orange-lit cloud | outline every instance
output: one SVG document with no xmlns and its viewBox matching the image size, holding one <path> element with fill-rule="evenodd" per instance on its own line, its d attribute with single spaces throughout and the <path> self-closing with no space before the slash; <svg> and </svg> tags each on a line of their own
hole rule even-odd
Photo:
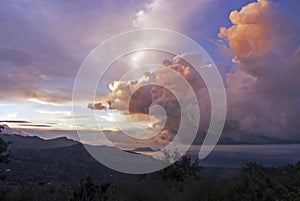
<svg viewBox="0 0 300 201">
<path fill-rule="evenodd" d="M 108 105 L 104 107 L 103 103 L 97 103 L 102 107 L 98 108 L 94 107 L 95 104 L 90 104 L 90 109 L 104 109 L 109 108 L 118 110 L 130 114 L 128 115 L 144 114 L 148 114 L 151 107 L 158 105 L 164 108 L 167 118 L 161 132 L 151 140 L 153 143 L 159 142 L 159 144 L 166 144 L 172 139 L 177 132 L 181 121 L 181 109 L 178 101 L 174 94 L 169 89 L 175 88 L 181 92 L 185 96 L 190 96 L 190 94 L 186 94 L 184 89 L 174 83 L 174 76 L 172 76 L 166 70 L 158 69 L 152 72 L 146 72 L 143 77 L 137 80 L 111 82 L 110 86 L 111 92 L 108 96 Z M 192 66 L 183 59 L 183 58 L 194 55 L 181 55 L 173 58 L 173 60 L 164 60 L 161 65 L 168 69 L 172 70 L 178 74 L 191 85 L 195 92 L 195 94 L 200 100 L 200 107 L 203 111 L 203 121 L 201 131 L 205 131 L 210 118 L 210 102 L 208 93 L 204 83 L 200 76 L 196 72 Z M 195 106 L 189 104 L 189 114 L 192 118 Z M 153 128 L 160 127 L 162 122 L 158 121 L 152 125 Z M 148 84 L 150 83 L 157 83 L 155 84 Z"/>
<path fill-rule="evenodd" d="M 222 138 L 229 139 L 239 142 L 267 143 L 273 140 L 294 140 L 299 138 L 298 133 L 300 126 L 296 123 L 300 113 L 300 92 L 298 88 L 300 82 L 297 77 L 300 73 L 299 67 L 300 61 L 300 41 L 295 39 L 298 35 L 297 27 L 285 16 L 280 13 L 279 5 L 271 1 L 261 0 L 244 6 L 240 11 L 232 11 L 229 17 L 233 26 L 220 29 L 219 37 L 224 40 L 222 44 L 228 44 L 227 49 L 231 52 L 237 71 L 223 76 L 227 86 L 228 104 L 228 113 L 224 132 Z M 164 86 L 169 86 L 173 83 L 171 77 L 158 70 L 145 75 L 146 79 L 123 82 L 116 82 L 111 85 L 112 92 L 109 97 L 110 106 L 114 109 L 123 110 L 131 97 L 129 108 L 132 113 L 148 113 L 150 107 L 154 105 L 160 105 L 165 108 L 169 117 L 161 137 L 155 140 L 170 139 L 172 135 L 166 137 L 166 133 L 176 133 L 180 119 L 180 111 L 175 96 L 163 87 L 151 86 L 144 87 L 134 93 L 135 89 L 148 79 L 152 79 Z M 210 102 L 207 90 L 201 78 L 194 71 L 192 67 L 179 57 L 176 57 L 172 60 L 166 60 L 162 64 L 174 70 L 187 80 L 194 90 L 198 97 L 201 114 L 201 120 L 199 134 L 197 142 L 201 142 L 203 135 L 210 120 Z M 219 66 L 220 70 L 227 66 Z"/>
<path fill-rule="evenodd" d="M 300 42 L 297 38 L 299 35 L 299 30 L 287 17 L 281 14 L 279 5 L 269 0 L 261 0 L 246 5 L 239 11 L 232 11 L 229 17 L 233 25 L 227 28 L 222 27 L 219 33 L 219 37 L 223 39 L 230 46 L 226 47 L 232 51 L 234 56 L 233 60 L 239 71 L 227 76 L 228 112 L 228 123 L 230 128 L 235 128 L 238 132 L 231 131 L 232 135 L 237 139 L 253 139 L 258 136 L 267 138 L 288 139 L 299 139 L 299 132 L 300 127 L 295 122 L 299 119 L 300 109 L 297 105 L 300 105 L 300 92 L 298 88 L 300 84 L 298 77 L 300 72 L 299 67 L 299 47 Z"/>
</svg>

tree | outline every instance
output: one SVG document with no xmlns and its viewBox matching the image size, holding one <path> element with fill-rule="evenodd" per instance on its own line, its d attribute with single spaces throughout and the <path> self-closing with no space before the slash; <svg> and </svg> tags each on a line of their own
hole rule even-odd
<svg viewBox="0 0 300 201">
<path fill-rule="evenodd" d="M 7 143 L 0 138 L 0 163 L 7 163 L 10 161 L 8 160 L 9 152 L 7 151 L 8 145 L 8 143 Z M 2 133 L 4 129 L 4 126 L 2 125 L 0 125 L 0 133 Z"/>
<path fill-rule="evenodd" d="M 8 146 L 8 143 L 7 143 L 0 138 L 0 163 L 7 163 L 10 161 L 8 160 L 9 152 L 7 150 Z M 2 174 L 1 169 L 0 172 L 0 180 L 4 180 L 5 179 L 5 175 Z M 4 129 L 4 126 L 2 125 L 0 125 L 0 132 L 1 134 Z"/>
<path fill-rule="evenodd" d="M 70 201 L 105 201 L 107 200 L 107 196 L 106 193 L 110 185 L 110 183 L 103 184 L 99 186 L 92 181 L 91 177 L 87 177 L 85 181 L 80 180 L 80 186 L 73 194 L 73 196 Z"/>
<path fill-rule="evenodd" d="M 165 160 L 170 163 L 170 157 L 174 160 L 176 160 L 174 163 L 162 170 L 161 171 L 160 173 L 163 180 L 170 180 L 183 181 L 187 178 L 191 178 L 192 177 L 197 178 L 197 172 L 204 168 L 200 166 L 197 159 L 193 162 L 189 154 L 186 154 L 182 156 L 178 161 L 177 159 L 179 158 L 178 153 L 176 153 L 172 156 L 169 156 L 171 155 L 165 153 Z"/>
</svg>

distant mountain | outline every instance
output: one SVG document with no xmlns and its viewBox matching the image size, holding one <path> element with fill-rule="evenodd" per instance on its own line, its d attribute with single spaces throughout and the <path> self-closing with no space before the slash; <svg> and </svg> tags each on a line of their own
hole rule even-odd
<svg viewBox="0 0 300 201">
<path fill-rule="evenodd" d="M 52 148 L 64 147 L 74 145 L 79 143 L 80 142 L 63 137 L 52 139 L 47 140 L 40 138 L 36 136 L 23 136 L 16 134 L 6 134 L 2 133 L 4 134 L 0 134 L 0 137 L 6 142 L 10 142 L 9 149 L 14 152 L 15 151 L 21 149 L 29 149 L 36 150 Z"/>
<path fill-rule="evenodd" d="M 20 129 L 14 128 L 10 128 L 8 125 L 4 124 L 0 124 L 1 130 L 0 128 L 1 133 L 10 134 L 14 134 L 24 136 L 29 136 L 29 134 Z"/>
<path fill-rule="evenodd" d="M 136 148 L 132 151 L 135 152 L 154 152 L 154 150 L 150 147 L 139 147 L 137 148 Z"/>
<path fill-rule="evenodd" d="M 61 137 L 53 139 L 46 140 L 36 136 L 33 136 L 25 132 L 20 129 L 11 128 L 8 126 L 2 123 L 0 132 L 0 136 L 5 142 L 10 143 L 9 148 L 10 150 L 14 152 L 20 149 L 28 149 L 37 150 L 51 148 L 55 148 L 69 146 L 74 145 L 80 143 L 74 140 L 70 139 L 66 137 Z"/>
<path fill-rule="evenodd" d="M 239 145 L 243 144 L 254 145 L 277 144 L 299 144 L 300 140 L 295 140 L 281 139 L 270 136 L 254 134 L 245 132 L 241 133 L 235 133 L 233 132 L 231 133 L 227 130 L 225 128 L 222 134 L 219 139 L 217 144 L 222 145 Z M 193 143 L 195 145 L 202 145 L 206 136 L 207 135 L 205 131 L 200 131 L 202 132 L 199 132 L 195 139 Z"/>
<path fill-rule="evenodd" d="M 105 146 L 96 146 L 84 145 L 76 141 L 64 137 L 47 140 L 34 136 L 23 136 L 11 134 L 0 134 L 0 137 L 7 142 L 11 142 L 9 149 L 12 151 L 9 164 L 0 164 L 0 170 L 6 172 L 7 180 L 12 181 L 41 182 L 76 183 L 78 183 L 80 179 L 90 176 L 95 180 L 102 181 L 127 180 L 136 179 L 138 176 L 120 173 L 110 169 L 94 159 L 85 148 L 87 147 L 100 157 L 106 160 L 116 160 L 117 163 L 124 164 L 132 164 L 123 154 L 119 155 L 120 150 L 118 148 Z M 141 161 L 151 164 L 159 162 L 157 160 L 149 156 L 138 154 L 133 152 L 129 152 L 134 154 L 142 159 Z M 112 155 L 118 156 L 112 158 Z"/>
<path fill-rule="evenodd" d="M 254 145 L 258 145 L 277 144 L 299 144 L 300 142 L 299 140 L 290 140 L 280 139 L 272 137 L 256 135 L 249 133 L 243 133 L 236 139 L 224 136 L 221 136 L 218 144 L 223 145 L 238 145 L 243 144 Z"/>
</svg>

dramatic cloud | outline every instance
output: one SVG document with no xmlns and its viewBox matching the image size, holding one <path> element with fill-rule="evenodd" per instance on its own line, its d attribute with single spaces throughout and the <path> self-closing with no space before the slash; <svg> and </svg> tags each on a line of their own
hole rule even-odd
<svg viewBox="0 0 300 201">
<path fill-rule="evenodd" d="M 298 37 L 300 33 L 297 27 L 286 17 L 281 14 L 278 4 L 268 0 L 258 0 L 260 1 L 248 4 L 239 11 L 233 11 L 230 15 L 230 19 L 233 24 L 230 28 L 220 28 L 219 37 L 223 38 L 229 45 L 230 50 L 235 54 L 233 60 L 239 71 L 233 74 L 227 76 L 228 91 L 228 123 L 232 129 L 240 131 L 238 136 L 233 136 L 238 139 L 251 140 L 258 136 L 281 139 L 299 139 L 299 132 L 300 128 L 296 122 L 299 118 L 300 110 L 300 93 L 299 89 L 300 83 L 298 76 L 300 72 L 299 64 L 300 60 L 299 53 L 299 41 Z"/>
<path fill-rule="evenodd" d="M 223 65 L 218 66 L 225 82 L 228 99 L 228 110 L 226 123 L 221 142 L 264 143 L 299 140 L 299 133 L 300 128 L 297 122 L 300 112 L 300 92 L 298 88 L 300 82 L 297 77 L 300 72 L 300 44 L 298 38 L 298 29 L 288 18 L 281 14 L 278 4 L 265 0 L 248 4 L 239 11 L 231 11 L 230 18 L 233 25 L 228 28 L 220 28 L 219 37 L 230 46 L 225 47 L 233 56 L 233 61 L 237 71 L 226 75 L 229 66 Z M 149 108 L 156 105 L 163 106 L 168 116 L 165 128 L 161 131 L 162 136 L 156 140 L 169 140 L 176 134 L 180 120 L 180 109 L 176 97 L 162 86 L 170 86 L 175 83 L 170 76 L 162 71 L 147 72 L 142 79 L 123 82 L 114 82 L 110 85 L 111 93 L 108 98 L 108 107 L 122 111 L 126 109 L 129 102 L 129 113 L 149 113 Z M 208 93 L 204 83 L 191 66 L 178 56 L 171 60 L 165 60 L 162 65 L 169 67 L 181 75 L 193 88 L 199 100 L 201 115 L 200 128 L 196 142 L 201 143 L 210 120 L 210 102 Z M 140 87 L 150 80 L 157 82 L 160 86 L 151 85 Z M 156 3 L 147 8 L 149 13 L 160 4 Z"/>
<path fill-rule="evenodd" d="M 158 135 L 151 139 L 151 142 L 162 144 L 168 143 L 177 133 L 182 120 L 182 115 L 188 115 L 185 119 L 193 118 L 194 116 L 195 107 L 199 107 L 201 111 L 202 119 L 200 126 L 199 134 L 201 135 L 199 140 L 204 138 L 204 132 L 207 128 L 210 118 L 210 101 L 208 92 L 202 79 L 191 65 L 183 59 L 187 57 L 192 57 L 196 55 L 181 55 L 173 58 L 173 60 L 164 60 L 161 65 L 165 68 L 159 68 L 151 72 L 147 72 L 139 80 L 119 81 L 112 82 L 109 86 L 111 93 L 108 95 L 106 107 L 103 103 L 93 104 L 89 104 L 89 109 L 98 109 L 102 110 L 108 108 L 116 110 L 123 111 L 125 115 L 146 114 L 153 118 L 152 116 L 156 116 L 158 121 L 153 124 L 150 129 L 156 129 L 161 130 Z M 185 80 L 191 86 L 194 91 L 195 96 L 199 99 L 199 105 L 186 104 L 188 114 L 183 114 L 179 102 L 181 97 L 185 97 L 185 100 L 192 100 L 193 94 L 188 94 L 185 87 L 175 81 L 177 76 L 179 76 Z M 163 107 L 167 119 L 161 119 L 160 113 L 158 114 L 150 110 L 158 106 Z M 189 126 L 186 126 L 184 132 L 189 133 Z M 171 90 L 177 90 L 177 98 L 174 94 Z M 186 125 L 190 125 L 187 121 L 182 123 Z M 173 71 L 176 76 L 169 73 Z M 98 104 L 101 108 L 95 107 Z"/>
<path fill-rule="evenodd" d="M 0 70 L 0 95 L 2 119 L 27 119 L 42 126 L 46 122 L 38 122 L 43 118 L 56 122 L 60 128 L 73 123 L 71 114 L 55 113 L 55 111 L 71 111 L 70 101 L 75 76 L 83 61 L 90 51 L 103 41 L 119 33 L 133 29 L 154 27 L 171 29 L 191 36 L 212 53 L 213 45 L 207 40 L 216 38 L 217 28 L 229 23 L 223 15 L 230 9 L 238 8 L 247 1 L 229 2 L 203 0 L 180 1 L 150 0 L 112 1 L 108 0 L 72 1 L 63 0 L 58 2 L 45 0 L 37 2 L 14 0 L 0 3 Z M 228 116 L 223 136 L 242 142 L 261 142 L 260 140 L 271 138 L 291 140 L 299 139 L 298 133 L 300 129 L 298 122 L 300 111 L 299 83 L 300 65 L 300 50 L 299 29 L 294 23 L 298 23 L 298 17 L 292 21 L 283 15 L 280 8 L 285 7 L 288 12 L 292 5 L 298 5 L 298 1 L 281 5 L 267 0 L 259 0 L 231 13 L 229 17 L 232 24 L 227 28 L 221 28 L 218 36 L 223 40 L 223 52 L 231 56 L 236 72 L 227 75 L 229 67 L 225 65 L 218 65 L 227 88 L 228 102 Z M 151 81 L 155 81 L 162 86 L 172 86 L 173 79 L 163 72 L 156 71 L 147 73 L 140 79 L 116 82 L 112 82 L 147 59 L 152 59 L 142 54 L 133 56 L 114 69 L 108 70 L 100 87 L 102 94 L 111 92 L 107 98 L 107 102 L 88 104 L 89 109 L 113 109 L 124 111 L 128 102 L 130 115 L 138 118 L 149 113 L 149 108 L 159 105 L 164 107 L 169 117 L 160 137 L 154 140 L 162 144 L 171 139 L 178 129 L 180 110 L 174 94 L 162 87 L 155 85 L 143 86 L 138 91 L 134 90 Z M 163 65 L 173 69 L 186 79 L 193 88 L 199 101 L 201 120 L 199 135 L 201 140 L 210 120 L 210 102 L 207 90 L 202 80 L 189 65 L 178 57 L 163 62 Z M 155 122 L 149 129 L 158 127 L 162 122 Z M 86 119 L 84 126 L 89 129 L 89 123 Z M 38 109 L 45 112 L 31 113 Z M 85 115 L 76 118 L 89 119 Z M 21 108 L 19 102 L 26 102 Z M 221 63 L 227 59 L 220 57 Z M 14 103 L 7 106 L 1 103 Z M 111 129 L 112 124 L 105 125 Z M 84 103 L 92 100 L 85 100 L 83 95 Z M 288 13 L 290 17 L 296 15 Z M 141 120 L 147 122 L 146 118 Z"/>
<path fill-rule="evenodd" d="M 40 123 L 41 119 L 39 114 L 34 114 L 35 109 L 48 110 L 62 110 L 58 107 L 67 107 L 71 109 L 71 96 L 75 77 L 84 59 L 95 47 L 111 37 L 123 32 L 138 28 L 157 27 L 170 29 L 184 33 L 198 31 L 198 26 L 209 9 L 206 6 L 208 1 L 201 1 L 193 0 L 188 3 L 180 1 L 144 0 L 117 1 L 103 0 L 92 0 L 87 2 L 78 0 L 71 1 L 63 0 L 57 2 L 45 0 L 39 2 L 16 0 L 12 1 L 2 1 L 0 9 L 0 67 L 1 71 L 0 78 L 0 103 L 13 103 L 1 110 L 3 115 L 9 119 L 16 119 L 20 116 L 24 119 L 28 119 L 36 123 Z M 125 63 L 119 67 L 107 72 L 104 78 L 103 88 L 99 89 L 103 94 L 109 92 L 107 84 L 114 80 L 118 80 L 120 76 L 132 69 Z M 135 56 L 130 63 L 138 64 L 140 58 Z M 82 98 L 84 103 L 90 101 L 83 94 Z M 90 107 L 99 109 L 100 105 L 90 105 Z M 57 118 L 54 122 L 61 123 L 61 119 Z M 180 10 L 180 14 L 174 11 Z M 71 117 L 66 116 L 64 120 Z M 199 24 L 194 26 L 194 22 Z"/>
</svg>

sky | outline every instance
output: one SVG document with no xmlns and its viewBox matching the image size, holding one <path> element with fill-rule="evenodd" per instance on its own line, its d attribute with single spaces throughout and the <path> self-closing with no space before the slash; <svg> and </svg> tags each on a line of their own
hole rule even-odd
<svg viewBox="0 0 300 201">
<path fill-rule="evenodd" d="M 216 63 L 226 85 L 227 103 L 227 116 L 222 136 L 244 143 L 256 143 L 275 139 L 293 141 L 300 141 L 299 131 L 300 99 L 299 81 L 300 67 L 299 10 L 300 4 L 297 0 L 284 1 L 280 0 L 241 0 L 237 1 L 211 0 L 172 1 L 158 0 L 129 0 L 125 1 L 95 0 L 88 1 L 78 0 L 70 1 L 66 0 L 56 1 L 44 0 L 38 1 L 24 0 L 0 1 L 0 91 L 0 121 L 14 129 L 20 129 L 23 133 L 41 136 L 45 138 L 53 138 L 59 136 L 67 136 L 77 140 L 76 128 L 89 133 L 97 133 L 98 125 L 90 124 L 91 115 L 78 115 L 73 118 L 72 103 L 72 92 L 76 76 L 82 64 L 91 51 L 104 41 L 120 33 L 141 28 L 160 28 L 172 30 L 186 35 L 202 46 Z M 105 104 L 108 99 L 113 101 L 118 98 L 125 102 L 126 98 L 118 97 L 119 93 L 129 89 L 132 83 L 121 83 L 110 85 L 135 65 L 139 65 L 139 55 L 135 54 L 122 59 L 114 64 L 115 70 L 109 70 L 98 87 L 96 98 L 98 102 Z M 146 108 L 157 103 L 166 106 L 175 101 L 167 92 L 157 89 L 158 93 L 165 93 L 165 99 L 154 98 L 152 89 L 141 89 L 140 94 L 146 93 L 153 98 L 140 103 L 139 93 L 133 100 L 132 117 L 123 114 L 123 109 L 115 103 L 113 113 L 119 126 L 126 131 L 132 129 L 129 123 L 133 117 L 146 131 L 150 126 Z M 85 100 L 84 95 L 81 101 L 82 110 L 94 110 L 102 130 L 108 133 L 110 140 L 125 144 L 128 140 L 119 135 L 111 111 L 88 107 L 92 100 Z M 193 76 L 193 69 L 188 67 L 192 75 L 181 74 L 193 86 L 198 98 L 203 100 L 200 106 L 204 112 L 203 124 L 198 134 L 202 137 L 210 117 L 207 93 L 199 78 Z M 175 135 L 178 113 L 174 113 L 159 137 L 153 141 L 163 144 Z M 165 55 L 170 62 L 168 66 L 181 72 L 185 65 Z M 152 72 L 151 76 L 162 76 L 161 72 Z M 141 110 L 137 107 L 145 104 L 146 109 Z M 150 59 L 151 55 L 144 55 L 143 59 Z M 106 139 L 99 139 L 99 143 L 105 143 Z M 164 81 L 168 80 L 168 75 L 164 75 Z M 175 111 L 173 107 L 168 111 Z M 80 121 L 74 122 L 74 118 Z"/>
</svg>

